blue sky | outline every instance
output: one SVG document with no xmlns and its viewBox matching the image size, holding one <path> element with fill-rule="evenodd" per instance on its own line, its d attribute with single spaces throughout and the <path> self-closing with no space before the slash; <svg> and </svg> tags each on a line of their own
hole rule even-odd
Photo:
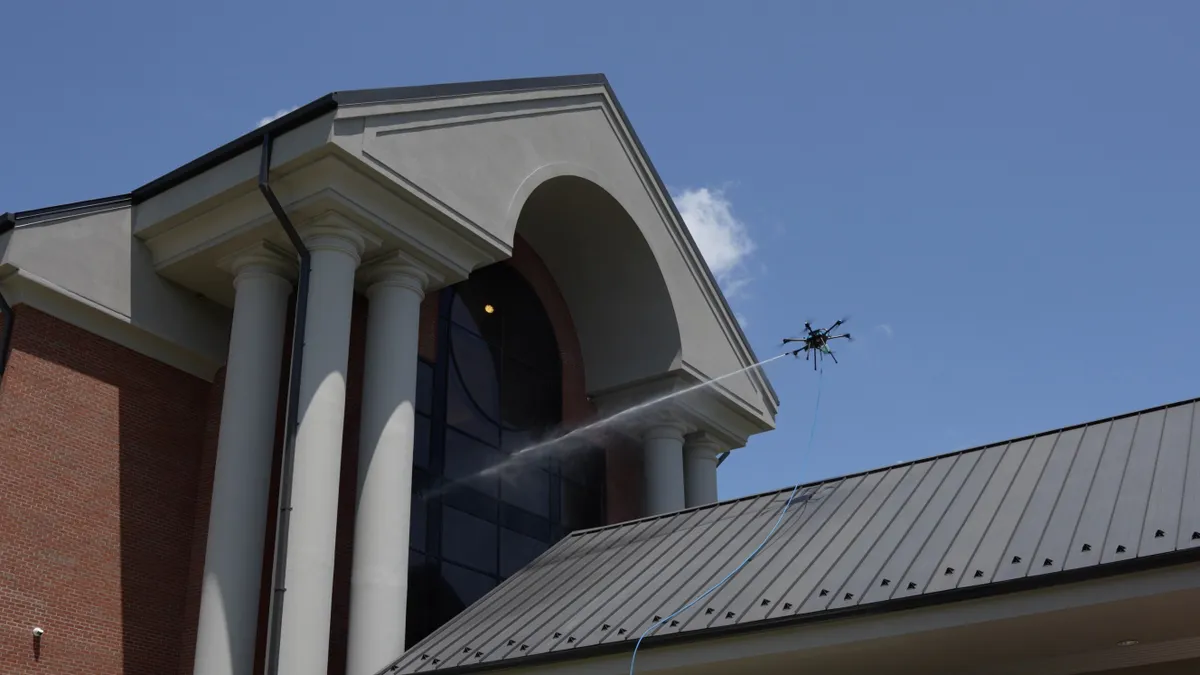
<svg viewBox="0 0 1200 675">
<path fill-rule="evenodd" d="M 827 369 L 816 446 L 804 454 L 817 378 L 802 362 L 773 363 L 769 373 L 782 399 L 777 431 L 755 439 L 721 468 L 721 497 L 731 497 L 982 444 L 1200 395 L 1200 90 L 1194 84 L 1200 68 L 1200 5 L 1186 2 L 561 2 L 294 2 L 284 3 L 104 3 L 22 2 L 5 7 L 6 45 L 0 80 L 7 101 L 0 109 L 0 210 L 19 210 L 127 191 L 253 128 L 260 119 L 338 89 L 588 72 L 606 72 L 664 179 L 675 192 L 727 287 L 755 348 L 764 356 L 808 317 L 823 322 L 848 313 L 861 340 L 841 349 L 842 364 Z"/>
</svg>

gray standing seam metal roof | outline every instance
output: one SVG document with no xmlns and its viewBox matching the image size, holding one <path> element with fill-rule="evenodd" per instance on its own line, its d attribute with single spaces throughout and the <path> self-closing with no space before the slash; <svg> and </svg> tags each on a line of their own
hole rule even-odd
<svg viewBox="0 0 1200 675">
<path fill-rule="evenodd" d="M 1200 398 L 1073 427 L 803 486 L 784 523 L 756 558 L 723 587 L 646 639 L 644 645 L 862 611 L 881 611 L 1069 581 L 1200 558 L 1200 428 Z M 630 650 L 644 630 L 699 595 L 735 568 L 773 526 L 791 488 L 675 513 L 573 533 L 404 654 L 384 673 L 463 672 Z"/>
</svg>

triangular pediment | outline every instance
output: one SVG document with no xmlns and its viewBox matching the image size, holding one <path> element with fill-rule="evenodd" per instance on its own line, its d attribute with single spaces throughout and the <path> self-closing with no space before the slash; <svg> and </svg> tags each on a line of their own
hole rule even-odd
<svg viewBox="0 0 1200 675">
<path fill-rule="evenodd" d="M 670 197 L 603 76 L 572 77 L 339 93 L 333 139 L 342 149 L 423 203 L 425 208 L 498 247 L 511 247 L 530 194 L 552 178 L 568 176 L 592 182 L 613 198 L 639 228 L 665 284 L 678 328 L 678 355 L 669 369 L 699 379 L 718 377 L 753 364 L 757 359 Z M 770 429 L 778 399 L 760 371 L 721 381 L 726 397 Z M 562 261 L 557 271 L 554 255 L 541 252 L 555 276 L 569 275 L 588 261 Z M 616 278 L 624 273 L 620 258 L 605 262 Z M 603 382 L 593 393 L 629 383 L 623 375 L 620 382 Z M 638 374 L 641 380 L 667 374 L 661 369 Z M 604 241 L 581 239 L 581 246 L 603 247 Z M 575 217 L 567 216 L 555 227 L 572 228 Z M 593 274 L 587 284 L 603 283 Z"/>
</svg>

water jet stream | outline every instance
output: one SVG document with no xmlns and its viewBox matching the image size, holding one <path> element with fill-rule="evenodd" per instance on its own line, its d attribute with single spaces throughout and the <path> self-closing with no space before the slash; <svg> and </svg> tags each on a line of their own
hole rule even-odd
<svg viewBox="0 0 1200 675">
<path fill-rule="evenodd" d="M 751 365 L 632 406 L 608 416 L 572 430 L 562 435 L 532 444 L 514 452 L 506 459 L 465 478 L 461 478 L 443 485 L 422 495 L 422 499 L 430 499 L 443 495 L 456 486 L 498 473 L 515 464 L 526 461 L 576 440 L 581 440 L 589 435 L 624 421 L 630 420 L 638 415 L 666 402 L 710 386 L 721 381 L 755 369 L 759 369 L 774 361 L 790 355 L 790 352 L 765 359 Z"/>
</svg>

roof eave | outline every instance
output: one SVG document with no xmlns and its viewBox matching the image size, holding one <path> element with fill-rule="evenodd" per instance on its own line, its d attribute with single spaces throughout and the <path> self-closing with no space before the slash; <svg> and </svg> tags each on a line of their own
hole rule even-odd
<svg viewBox="0 0 1200 675">
<path fill-rule="evenodd" d="M 981 585 L 956 588 L 944 591 L 813 613 L 778 617 L 750 623 L 733 624 L 673 634 L 650 636 L 643 640 L 641 649 L 680 644 L 847 618 L 862 617 L 937 606 L 1013 593 L 1029 591 L 1200 562 L 1200 546 L 1155 555 Z M 618 642 L 601 644 L 485 663 L 467 664 L 432 670 L 440 675 L 465 675 L 470 673 L 491 672 L 512 668 L 525 668 L 631 652 L 635 641 L 623 640 Z M 405 675 L 416 671 L 399 670 L 396 675 Z M 411 653 L 419 648 L 419 643 L 406 653 Z"/>
</svg>

